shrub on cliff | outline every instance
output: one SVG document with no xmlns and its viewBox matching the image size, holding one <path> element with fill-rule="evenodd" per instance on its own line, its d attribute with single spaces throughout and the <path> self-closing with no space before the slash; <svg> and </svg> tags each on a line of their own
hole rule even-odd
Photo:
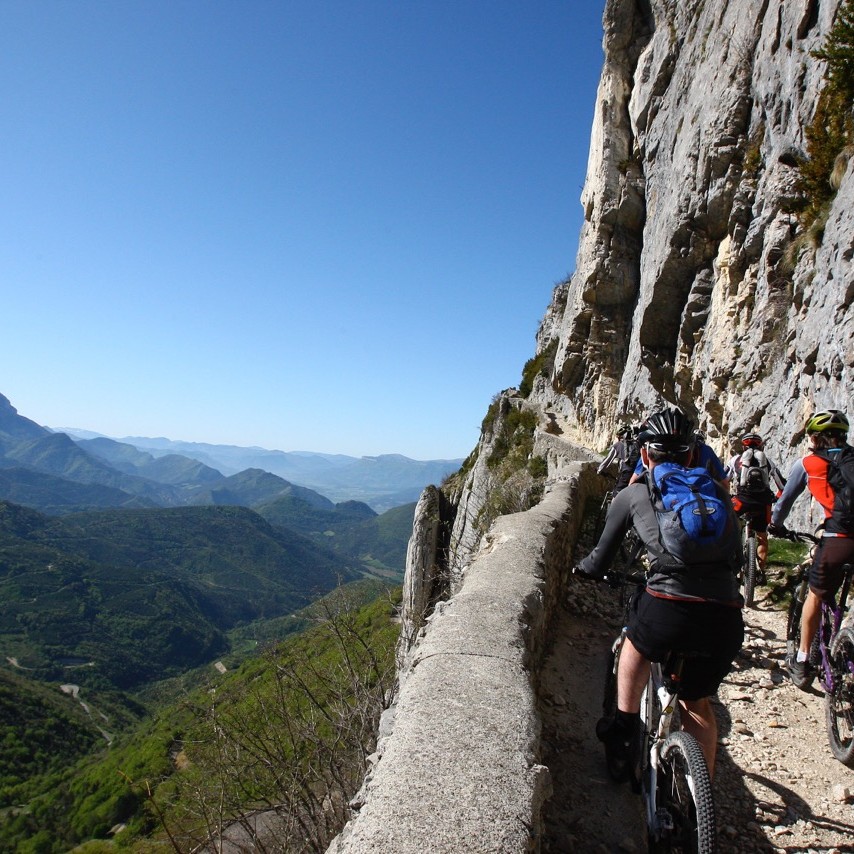
<svg viewBox="0 0 854 854">
<path fill-rule="evenodd" d="M 807 158 L 801 163 L 798 184 L 801 201 L 799 213 L 802 224 L 808 229 L 817 224 L 820 240 L 828 207 L 836 192 L 831 179 L 839 154 L 854 142 L 854 116 L 851 111 L 854 104 L 854 0 L 843 0 L 834 23 L 822 48 L 813 52 L 812 56 L 827 63 L 826 84 L 820 95 L 812 121 L 805 131 L 807 143 Z"/>
</svg>

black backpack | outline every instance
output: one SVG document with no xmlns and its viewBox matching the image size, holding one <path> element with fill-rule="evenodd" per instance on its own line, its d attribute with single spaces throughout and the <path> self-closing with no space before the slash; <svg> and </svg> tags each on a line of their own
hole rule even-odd
<svg viewBox="0 0 854 854">
<path fill-rule="evenodd" d="M 820 452 L 820 456 L 828 462 L 828 482 L 834 494 L 834 504 L 832 512 L 832 518 L 839 526 L 842 532 L 854 533 L 854 448 L 846 444 L 837 453 Z"/>
<path fill-rule="evenodd" d="M 740 457 L 738 468 L 738 493 L 745 494 L 760 499 L 773 498 L 773 493 L 770 488 L 770 467 L 763 451 L 755 451 L 749 448 Z"/>
</svg>

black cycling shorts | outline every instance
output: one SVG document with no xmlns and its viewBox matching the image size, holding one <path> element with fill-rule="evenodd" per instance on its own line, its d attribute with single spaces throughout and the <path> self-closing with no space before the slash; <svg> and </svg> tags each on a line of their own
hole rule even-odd
<svg viewBox="0 0 854 854">
<path fill-rule="evenodd" d="M 629 618 L 627 635 L 639 652 L 650 661 L 664 662 L 671 651 L 686 652 L 686 657 L 679 689 L 679 697 L 684 700 L 697 700 L 714 695 L 731 668 L 733 662 L 743 643 L 744 631 L 741 609 L 713 603 L 680 601 L 654 597 L 645 591 L 636 598 Z"/>
<path fill-rule="evenodd" d="M 741 516 L 750 516 L 754 531 L 758 533 L 766 533 L 771 517 L 771 502 L 758 501 L 746 495 L 738 495 L 733 498 L 733 506 L 736 512 Z"/>
<path fill-rule="evenodd" d="M 854 564 L 854 537 L 828 537 L 824 536 L 820 543 L 812 566 L 809 571 L 809 585 L 811 589 L 819 599 L 831 604 L 842 583 L 844 576 L 843 568 L 845 564 Z"/>
</svg>

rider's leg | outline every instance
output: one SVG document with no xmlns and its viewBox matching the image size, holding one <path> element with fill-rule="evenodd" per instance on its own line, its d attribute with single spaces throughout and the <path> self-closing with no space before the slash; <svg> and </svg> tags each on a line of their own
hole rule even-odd
<svg viewBox="0 0 854 854">
<path fill-rule="evenodd" d="M 713 779 L 717 746 L 717 725 L 713 709 L 709 698 L 703 698 L 699 700 L 679 701 L 682 708 L 681 717 L 683 730 L 697 739 L 703 751 L 710 778 Z"/>
<path fill-rule="evenodd" d="M 766 565 L 768 552 L 768 537 L 767 532 L 760 532 L 756 531 L 757 557 L 759 571 L 764 573 Z"/>
<path fill-rule="evenodd" d="M 650 663 L 636 648 L 630 639 L 626 637 L 621 648 L 617 678 L 618 692 L 618 709 L 623 712 L 636 715 L 640 710 L 640 701 L 650 673 Z"/>
<path fill-rule="evenodd" d="M 821 602 L 818 596 L 810 589 L 804 602 L 802 613 L 801 625 L 800 652 L 804 653 L 808 658 L 810 647 L 818 629 L 821 611 Z"/>
</svg>

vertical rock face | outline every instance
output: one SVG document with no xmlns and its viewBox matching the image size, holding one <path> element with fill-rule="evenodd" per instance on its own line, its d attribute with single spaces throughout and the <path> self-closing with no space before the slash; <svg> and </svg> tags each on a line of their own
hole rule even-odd
<svg viewBox="0 0 854 854">
<path fill-rule="evenodd" d="M 805 244 L 796 255 L 801 226 L 791 210 L 799 161 L 806 153 L 804 128 L 811 122 L 823 84 L 824 64 L 811 56 L 831 27 L 840 0 L 684 0 L 608 0 L 604 16 L 605 62 L 597 97 L 586 183 L 582 197 L 585 216 L 574 276 L 556 291 L 538 335 L 537 351 L 558 345 L 551 377 L 536 384 L 531 401 L 562 416 L 570 430 L 592 447 L 605 447 L 618 420 L 641 417 L 663 401 L 678 404 L 695 414 L 719 452 L 728 452 L 730 439 L 751 427 L 767 434 L 772 457 L 784 463 L 795 455 L 805 417 L 817 408 L 848 407 L 854 356 L 852 337 L 854 168 L 847 164 L 820 245 Z"/>
<path fill-rule="evenodd" d="M 537 335 L 537 355 L 544 363 L 524 401 L 511 390 L 496 398 L 497 424 L 513 406 L 534 413 L 539 421 L 534 453 L 548 460 L 549 478 L 559 480 L 555 465 L 570 447 L 607 448 L 619 423 L 638 420 L 662 404 L 677 404 L 694 416 L 718 454 L 727 459 L 734 440 L 750 429 L 764 434 L 770 458 L 785 469 L 802 448 L 803 425 L 811 412 L 828 407 L 850 410 L 854 353 L 854 157 L 838 160 L 838 188 L 821 236 L 809 235 L 792 211 L 799 196 L 799 166 L 807 157 L 806 133 L 826 83 L 826 67 L 811 54 L 822 46 L 843 0 L 607 0 L 603 18 L 605 60 L 596 100 L 586 181 L 581 200 L 585 217 L 573 276 L 555 289 Z M 506 486 L 506 474 L 489 467 L 498 431 L 485 427 L 481 440 L 447 498 L 454 515 L 446 555 L 451 592 L 457 586 L 482 537 L 496 493 Z M 791 522 L 808 525 L 806 501 L 801 501 Z M 557 452 L 547 444 L 559 434 Z"/>
</svg>

